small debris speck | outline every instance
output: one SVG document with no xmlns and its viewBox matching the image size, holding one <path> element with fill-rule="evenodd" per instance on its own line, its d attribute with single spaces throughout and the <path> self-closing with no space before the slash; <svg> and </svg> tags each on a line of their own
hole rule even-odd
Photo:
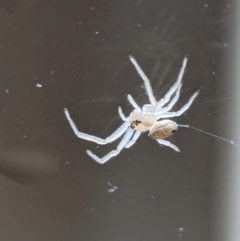
<svg viewBox="0 0 240 241">
<path fill-rule="evenodd" d="M 119 189 L 115 186 L 114 186 L 109 182 L 106 183 L 110 186 L 112 187 L 109 189 L 108 190 L 109 193 L 111 193 L 115 192 L 115 190 Z"/>
<path fill-rule="evenodd" d="M 184 230 L 183 226 L 182 228 L 181 226 L 178 230 L 179 232 L 183 232 Z"/>
<path fill-rule="evenodd" d="M 38 83 L 36 85 L 37 88 L 42 88 L 42 85 Z"/>
</svg>

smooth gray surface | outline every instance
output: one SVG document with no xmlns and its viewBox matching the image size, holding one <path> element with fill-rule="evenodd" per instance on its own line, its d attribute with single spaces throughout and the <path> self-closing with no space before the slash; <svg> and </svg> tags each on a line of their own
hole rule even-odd
<svg viewBox="0 0 240 241">
<path fill-rule="evenodd" d="M 179 154 L 166 147 L 162 147 L 145 135 L 129 150 L 124 150 L 121 154 L 104 165 L 97 164 L 86 155 L 86 148 L 101 156 L 116 147 L 116 143 L 97 148 L 97 145 L 77 138 L 70 129 L 62 110 L 65 106 L 72 112 L 72 117 L 81 131 L 104 137 L 108 136 L 121 122 L 117 114 L 117 108 L 120 104 L 126 113 L 132 110 L 126 100 L 126 93 L 132 93 L 139 103 L 146 103 L 146 96 L 141 88 L 142 82 L 128 58 L 129 53 L 135 57 L 153 83 L 156 96 L 160 98 L 175 80 L 185 54 L 190 56 L 180 100 L 174 109 L 179 109 L 196 89 L 201 88 L 200 95 L 186 114 L 175 119 L 178 123 L 190 125 L 231 139 L 231 132 L 228 127 L 231 118 L 228 114 L 227 100 L 233 97 L 226 79 L 221 79 L 220 70 L 224 69 L 225 61 L 222 56 L 228 49 L 228 41 L 225 32 L 229 25 L 227 18 L 232 6 L 225 1 L 168 1 L 127 0 L 83 1 L 70 0 L 66 1 L 25 1 L 7 1 L 0 3 L 0 92 L 1 129 L 0 142 L 0 180 L 0 225 L 1 241 L 38 241 L 42 240 L 61 241 L 71 240 L 98 241 L 157 241 L 164 240 L 211 241 L 212 215 L 212 208 L 215 204 L 212 200 L 214 186 L 212 182 L 215 162 L 215 151 L 229 144 L 191 129 L 180 129 L 170 140 L 182 150 Z M 111 184 L 118 188 L 111 192 Z M 225 89 L 219 95 L 218 89 Z M 160 66 L 155 71 L 153 66 Z"/>
</svg>

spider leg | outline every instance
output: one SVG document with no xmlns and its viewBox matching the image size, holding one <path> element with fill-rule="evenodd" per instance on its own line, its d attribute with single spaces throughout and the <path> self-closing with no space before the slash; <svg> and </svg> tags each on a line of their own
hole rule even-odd
<svg viewBox="0 0 240 241">
<path fill-rule="evenodd" d="M 123 112 L 121 107 L 119 105 L 118 110 L 119 116 L 120 116 L 122 120 L 126 122 L 129 121 L 129 118 L 126 117 Z"/>
<path fill-rule="evenodd" d="M 162 114 L 168 111 L 170 111 L 175 104 L 178 100 L 180 96 L 180 92 L 182 85 L 183 84 L 180 84 L 177 90 L 175 95 L 166 107 L 162 108 L 159 109 L 155 111 L 155 115 L 157 115 L 157 116 Z"/>
<path fill-rule="evenodd" d="M 179 110 L 175 112 L 167 112 L 163 114 L 161 114 L 157 116 L 157 119 L 164 118 L 174 117 L 182 115 L 191 105 L 200 92 L 200 90 L 197 90 L 190 98 L 188 102 Z"/>
<path fill-rule="evenodd" d="M 130 94 L 129 95 L 128 93 L 127 98 L 131 105 L 141 113 L 142 111 L 138 104 L 136 102 Z"/>
<path fill-rule="evenodd" d="M 100 158 L 94 154 L 89 150 L 86 151 L 88 155 L 94 159 L 97 162 L 101 164 L 103 164 L 112 158 L 112 157 L 117 156 L 126 145 L 128 143 L 132 136 L 134 131 L 133 129 L 129 127 L 126 132 L 121 141 L 117 147 L 117 149 L 110 152 L 104 156 L 105 157 Z"/>
<path fill-rule="evenodd" d="M 173 149 L 177 152 L 180 152 L 180 150 L 177 146 L 173 144 L 169 141 L 161 139 L 156 139 L 156 140 L 159 144 L 167 146 Z"/>
<path fill-rule="evenodd" d="M 142 79 L 143 79 L 144 83 L 149 99 L 149 100 L 153 107 L 156 107 L 157 105 L 157 103 L 155 97 L 154 97 L 152 89 L 151 84 L 148 78 L 145 74 L 132 55 L 129 56 L 130 60 L 135 67 L 138 73 Z"/>
<path fill-rule="evenodd" d="M 125 148 L 129 148 L 136 143 L 137 140 L 140 136 L 142 132 L 138 131 L 136 131 L 133 136 L 131 140 L 126 144 Z"/>
<path fill-rule="evenodd" d="M 184 72 L 187 64 L 188 58 L 188 56 L 185 56 L 177 79 L 173 86 L 169 89 L 165 96 L 161 100 L 157 102 L 157 109 L 161 108 L 163 106 L 167 103 L 168 103 L 171 97 L 176 91 L 181 83 Z"/>
<path fill-rule="evenodd" d="M 114 141 L 124 134 L 128 128 L 129 127 L 129 123 L 127 122 L 123 123 L 119 128 L 108 137 L 105 139 L 100 138 L 93 135 L 91 135 L 78 131 L 78 130 L 75 124 L 71 118 L 69 112 L 66 108 L 64 108 L 64 112 L 67 119 L 72 129 L 77 137 L 83 139 L 94 142 L 98 144 L 102 145 L 110 143 Z"/>
</svg>

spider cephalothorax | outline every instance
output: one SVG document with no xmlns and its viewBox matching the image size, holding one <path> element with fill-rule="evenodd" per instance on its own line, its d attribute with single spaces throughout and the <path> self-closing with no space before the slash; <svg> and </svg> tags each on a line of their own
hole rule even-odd
<svg viewBox="0 0 240 241">
<path fill-rule="evenodd" d="M 130 125 L 132 129 L 142 132 L 148 131 L 154 124 L 157 120 L 155 116 L 151 115 L 144 115 L 135 110 L 130 114 L 129 121 Z"/>
<path fill-rule="evenodd" d="M 131 95 L 128 95 L 128 100 L 134 109 L 128 118 L 123 113 L 121 107 L 118 108 L 119 114 L 124 123 L 112 134 L 108 138 L 104 139 L 91 135 L 85 133 L 79 132 L 68 111 L 65 107 L 64 112 L 74 132 L 79 138 L 94 142 L 101 145 L 110 143 L 116 140 L 124 134 L 124 135 L 116 150 L 110 152 L 101 159 L 87 149 L 87 154 L 100 164 L 103 164 L 113 157 L 119 154 L 123 148 L 130 148 L 137 140 L 143 132 L 149 131 L 148 136 L 156 140 L 159 144 L 168 146 L 178 152 L 180 151 L 178 147 L 165 139 L 173 135 L 178 130 L 178 124 L 172 120 L 166 119 L 169 118 L 179 116 L 183 114 L 191 105 L 199 93 L 199 90 L 192 95 L 189 100 L 180 110 L 173 112 L 171 110 L 178 100 L 180 96 L 180 92 L 182 85 L 182 79 L 188 58 L 186 55 L 184 60 L 176 82 L 174 84 L 160 101 L 156 101 L 149 80 L 136 61 L 132 56 L 128 56 L 143 80 L 149 98 L 150 104 L 146 104 L 141 108 L 135 101 Z"/>
</svg>

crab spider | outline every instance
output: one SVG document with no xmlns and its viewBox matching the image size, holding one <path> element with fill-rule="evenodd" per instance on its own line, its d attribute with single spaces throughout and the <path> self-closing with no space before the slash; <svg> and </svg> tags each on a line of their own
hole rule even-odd
<svg viewBox="0 0 240 241">
<path fill-rule="evenodd" d="M 94 154 L 89 150 L 86 151 L 89 156 L 102 165 L 113 157 L 118 155 L 124 148 L 129 148 L 136 143 L 137 140 L 143 132 L 149 131 L 148 136 L 156 140 L 159 144 L 167 146 L 178 152 L 180 151 L 178 147 L 167 140 L 165 138 L 172 136 L 177 130 L 180 125 L 173 121 L 165 118 L 176 117 L 182 115 L 191 105 L 199 93 L 199 89 L 194 93 L 183 107 L 176 112 L 172 112 L 171 110 L 178 100 L 180 96 L 180 92 L 182 85 L 182 80 L 189 56 L 185 56 L 179 73 L 176 81 L 161 100 L 157 101 L 153 93 L 150 81 L 136 61 L 133 56 L 129 56 L 130 60 L 135 67 L 138 73 L 143 80 L 150 104 L 146 104 L 141 108 L 130 94 L 127 96 L 128 100 L 134 109 L 127 118 L 123 113 L 121 107 L 118 107 L 118 112 L 124 123 L 108 137 L 104 139 L 78 131 L 77 127 L 71 118 L 68 110 L 64 108 L 65 115 L 72 129 L 77 137 L 85 140 L 94 142 L 98 144 L 103 145 L 113 142 L 123 135 L 123 137 L 116 149 L 108 153 L 104 157 L 100 158 Z"/>
</svg>

